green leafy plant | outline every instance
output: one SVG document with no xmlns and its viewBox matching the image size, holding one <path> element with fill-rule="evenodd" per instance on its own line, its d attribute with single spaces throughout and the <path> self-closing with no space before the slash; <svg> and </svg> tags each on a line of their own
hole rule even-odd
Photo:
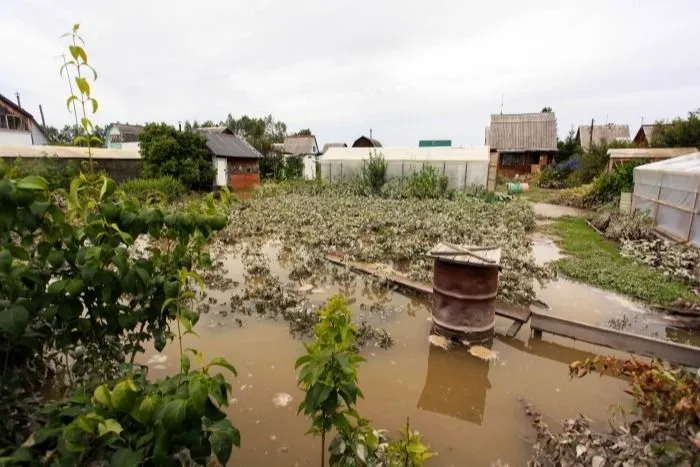
<svg viewBox="0 0 700 467">
<path fill-rule="evenodd" d="M 362 417 L 355 408 L 356 401 L 363 396 L 358 384 L 358 365 L 365 360 L 357 354 L 356 347 L 357 330 L 352 321 L 352 315 L 346 300 L 340 296 L 333 296 L 320 311 L 320 320 L 314 329 L 315 341 L 305 345 L 306 354 L 297 359 L 295 366 L 298 371 L 298 385 L 306 394 L 304 400 L 300 403 L 298 411 L 311 419 L 311 427 L 307 433 L 321 436 L 321 465 L 325 465 L 326 446 L 325 439 L 328 432 L 335 429 L 336 435 L 329 444 L 329 466 L 422 466 L 432 455 L 423 443 L 418 433 L 410 431 L 408 424 L 400 439 L 391 442 L 386 438 L 384 430 L 375 430 L 367 419 Z"/>
<path fill-rule="evenodd" d="M 143 179 L 145 178 L 131 179 L 121 184 L 120 188 L 128 195 L 140 201 L 149 203 L 162 201 L 171 202 L 178 200 L 186 194 L 187 188 L 178 180 L 171 176 L 163 176 L 163 177 Z"/>
<path fill-rule="evenodd" d="M 217 201 L 211 193 L 196 205 L 175 210 L 146 206 L 117 189 L 116 182 L 103 176 L 81 174 L 71 182 L 69 191 L 51 191 L 45 178 L 34 175 L 20 179 L 0 178 L 0 425 L 0 457 L 8 456 L 10 462 L 54 463 L 62 466 L 107 461 L 120 465 L 173 463 L 173 455 L 188 455 L 201 461 L 213 454 L 223 463 L 239 440 L 238 431 L 222 417 L 221 406 L 225 405 L 230 387 L 223 376 L 209 373 L 215 365 L 236 372 L 229 363 L 218 357 L 205 365 L 200 353 L 193 351 L 201 366 L 191 373 L 189 359 L 180 344 L 181 370 L 180 376 L 150 383 L 133 368 L 134 359 L 149 339 L 160 352 L 168 341 L 191 332 L 199 317 L 195 305 L 203 284 L 196 272 L 212 265 L 206 246 L 208 239 L 227 224 L 228 191 L 222 191 Z M 41 409 L 43 393 L 50 393 L 57 400 Z M 84 49 L 71 49 L 85 66 Z M 139 246 L 135 240 L 140 237 L 147 241 Z M 69 400 L 61 397 L 71 392 Z"/>
<path fill-rule="evenodd" d="M 383 456 L 384 464 L 388 466 L 397 466 L 420 467 L 426 464 L 428 460 L 435 455 L 427 445 L 423 444 L 421 435 L 416 431 L 411 431 L 409 421 L 407 417 L 405 429 L 401 430 L 399 438 L 387 444 Z"/>
<path fill-rule="evenodd" d="M 426 166 L 419 172 L 415 172 L 402 181 L 402 188 L 401 192 L 403 198 L 433 199 L 450 198 L 454 197 L 454 190 L 449 189 L 449 181 L 446 175 L 440 175 L 434 167 L 430 166 Z"/>
<path fill-rule="evenodd" d="M 89 64 L 83 38 L 78 34 L 80 25 L 76 23 L 71 31 L 61 36 L 71 38 L 71 43 L 68 47 L 72 60 L 66 62 L 60 69 L 61 77 L 65 71 L 69 81 L 71 94 L 66 101 L 67 109 L 71 112 L 71 104 L 75 112 L 75 102 L 80 103 L 81 112 L 80 125 L 82 133 L 74 138 L 74 144 L 87 146 L 91 163 L 92 157 L 91 146 L 96 145 L 102 145 L 102 140 L 94 132 L 94 127 L 88 116 L 88 109 L 93 115 L 98 109 L 98 102 L 91 94 L 91 85 L 86 71 L 91 72 L 93 81 L 97 79 L 97 71 Z M 70 74 L 71 68 L 75 74 L 73 78 L 78 91 L 77 95 L 73 89 Z"/>
<path fill-rule="evenodd" d="M 346 300 L 339 296 L 331 298 L 319 312 L 320 320 L 314 329 L 315 341 L 305 345 L 307 354 L 297 359 L 295 366 L 298 370 L 298 384 L 306 393 L 305 399 L 301 402 L 298 411 L 311 419 L 310 433 L 321 436 L 321 463 L 325 466 L 326 435 L 334 426 L 341 432 L 351 431 L 351 418 L 357 420 L 359 416 L 353 407 L 362 393 L 358 386 L 357 367 L 364 359 L 357 354 L 354 349 L 357 331 L 352 322 L 351 314 Z"/>
<path fill-rule="evenodd" d="M 369 159 L 362 168 L 362 179 L 371 192 L 371 193 L 376 195 L 380 193 L 382 188 L 387 180 L 387 164 L 382 154 L 376 151 L 370 152 Z"/>
</svg>

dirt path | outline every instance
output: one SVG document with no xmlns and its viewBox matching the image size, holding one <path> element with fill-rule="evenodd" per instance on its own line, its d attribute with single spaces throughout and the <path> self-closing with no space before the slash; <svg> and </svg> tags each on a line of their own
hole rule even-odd
<svg viewBox="0 0 700 467">
<path fill-rule="evenodd" d="M 535 212 L 536 217 L 545 218 L 555 218 L 571 216 L 572 217 L 586 217 L 589 213 L 588 211 L 570 207 L 545 203 L 534 203 L 533 207 Z"/>
</svg>

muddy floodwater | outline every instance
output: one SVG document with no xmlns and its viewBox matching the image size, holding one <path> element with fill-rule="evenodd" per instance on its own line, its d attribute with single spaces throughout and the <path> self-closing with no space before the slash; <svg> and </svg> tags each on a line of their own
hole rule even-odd
<svg viewBox="0 0 700 467">
<path fill-rule="evenodd" d="M 556 427 L 561 419 L 582 413 L 593 420 L 593 424 L 603 430 L 614 406 L 631 402 L 623 393 L 626 384 L 620 379 L 596 376 L 572 381 L 568 376 L 568 363 L 598 354 L 607 355 L 614 351 L 545 335 L 545 340 L 530 339 L 530 329 L 525 325 L 516 338 L 503 337 L 511 322 L 504 318 L 496 318 L 497 337 L 492 348 L 499 358 L 484 362 L 459 347 L 448 351 L 430 344 L 430 307 L 427 302 L 392 291 L 377 293 L 367 289 L 359 275 L 357 281 L 342 288 L 342 292 L 353 299 L 352 307 L 355 315 L 387 330 L 395 344 L 387 350 L 369 344 L 361 351 L 368 361 L 360 369 L 360 385 L 366 398 L 358 405 L 362 414 L 373 421 L 374 427 L 397 431 L 409 416 L 412 428 L 419 430 L 438 455 L 430 464 L 438 466 L 522 465 L 529 459 L 534 435 L 524 411 L 523 400 L 540 410 L 551 427 Z M 230 465 L 256 465 L 275 466 L 318 465 L 319 439 L 303 435 L 310 422 L 295 413 L 303 394 L 296 388 L 295 359 L 303 353 L 302 341 L 290 334 L 289 323 L 256 314 L 227 313 L 229 291 L 211 293 L 219 300 L 195 327 L 199 337 L 188 336 L 183 344 L 200 349 L 209 358 L 222 355 L 237 367 L 238 377 L 230 380 L 234 388 L 227 414 L 242 433 L 242 448 L 234 451 Z M 599 324 L 620 327 L 664 338 L 697 343 L 697 337 L 667 331 L 670 327 L 653 319 L 644 308 L 614 294 L 560 279 L 538 291 L 538 296 L 552 308 L 549 312 Z M 177 344 L 170 344 L 161 355 L 150 351 L 143 358 L 154 378 L 179 371 Z M 338 285 L 317 283 L 302 287 L 311 301 L 319 305 L 338 290 Z M 555 260 L 559 253 L 549 238 L 534 237 L 534 252 L 540 262 Z M 228 277 L 240 283 L 245 280 L 241 260 L 231 255 L 225 261 Z M 289 283 L 288 272 L 275 261 L 275 247 L 266 247 L 272 274 Z"/>
</svg>

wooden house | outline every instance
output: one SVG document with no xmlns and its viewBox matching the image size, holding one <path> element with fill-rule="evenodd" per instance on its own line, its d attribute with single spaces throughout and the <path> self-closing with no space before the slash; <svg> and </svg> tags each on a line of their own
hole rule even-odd
<svg viewBox="0 0 700 467">
<path fill-rule="evenodd" d="M 0 144 L 25 146 L 38 145 L 47 145 L 49 141 L 42 127 L 39 125 L 31 114 L 14 102 L 0 94 Z"/>
<path fill-rule="evenodd" d="M 215 186 L 228 186 L 235 190 L 248 189 L 260 184 L 259 160 L 264 156 L 242 138 L 235 135 L 225 127 L 205 127 L 197 130 L 205 136 L 207 140 L 206 145 L 210 152 L 216 173 L 215 180 Z"/>
<path fill-rule="evenodd" d="M 486 143 L 490 148 L 492 158 L 497 160 L 497 172 L 507 178 L 538 172 L 544 167 L 552 163 L 557 152 L 557 131 L 556 118 L 554 112 L 542 112 L 538 113 L 512 114 L 491 114 L 491 124 L 486 130 Z"/>
<path fill-rule="evenodd" d="M 592 145 L 597 146 L 603 144 L 607 144 L 618 141 L 630 142 L 630 131 L 628 125 L 610 123 L 603 125 L 583 125 L 579 126 L 576 135 L 576 141 L 584 151 L 588 151 Z"/>
</svg>

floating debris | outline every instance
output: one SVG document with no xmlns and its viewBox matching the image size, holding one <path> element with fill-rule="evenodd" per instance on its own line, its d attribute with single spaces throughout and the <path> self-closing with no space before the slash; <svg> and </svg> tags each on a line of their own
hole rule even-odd
<svg viewBox="0 0 700 467">
<path fill-rule="evenodd" d="M 498 358 L 498 354 L 494 351 L 483 346 L 477 345 L 478 346 L 473 346 L 469 348 L 470 354 L 476 357 L 486 361 L 494 360 Z"/>
<path fill-rule="evenodd" d="M 434 346 L 442 348 L 446 350 L 449 350 L 451 346 L 451 341 L 448 339 L 442 336 L 434 334 L 431 334 L 428 339 L 429 343 Z"/>
<path fill-rule="evenodd" d="M 287 393 L 280 392 L 275 395 L 272 400 L 274 405 L 278 408 L 282 408 L 287 406 L 291 403 L 293 399 L 291 395 Z"/>
</svg>

